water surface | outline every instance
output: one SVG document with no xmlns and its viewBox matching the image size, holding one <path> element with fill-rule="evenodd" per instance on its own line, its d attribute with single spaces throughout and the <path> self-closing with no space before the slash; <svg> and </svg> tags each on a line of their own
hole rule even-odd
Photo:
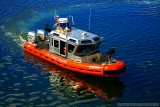
<svg viewBox="0 0 160 107">
<path fill-rule="evenodd" d="M 159 63 L 160 57 L 159 53 L 160 41 L 160 4 L 159 0 L 152 0 L 154 1 L 146 0 L 142 1 L 138 0 L 121 0 L 115 1 L 109 0 L 103 1 L 99 0 L 89 1 L 68 1 L 64 0 L 60 1 L 44 0 L 18 0 L 14 1 L 4 0 L 6 1 L 1 1 L 0 8 L 0 50 L 0 106 L 117 106 L 117 103 L 160 103 L 159 91 L 160 87 L 160 71 Z M 26 32 L 45 28 L 44 22 L 48 22 L 52 27 L 54 22 L 53 17 L 55 9 L 60 16 L 65 17 L 68 15 L 74 15 L 75 27 L 88 31 L 88 19 L 90 10 L 91 8 L 91 29 L 90 31 L 104 37 L 104 40 L 99 49 L 104 53 L 110 48 L 115 47 L 116 49 L 115 58 L 125 61 L 127 65 L 126 73 L 116 78 L 111 79 L 107 78 L 102 78 L 73 73 L 71 71 L 65 70 L 31 55 L 27 53 L 24 53 L 23 48 L 20 47 L 19 36 L 20 32 Z"/>
</svg>

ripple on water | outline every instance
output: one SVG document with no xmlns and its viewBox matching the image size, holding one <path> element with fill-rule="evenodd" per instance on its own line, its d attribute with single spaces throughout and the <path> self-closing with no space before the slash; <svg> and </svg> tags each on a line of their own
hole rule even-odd
<svg viewBox="0 0 160 107">
<path fill-rule="evenodd" d="M 2 5 L 6 9 L 2 10 L 4 14 L 0 16 L 1 17 L 5 16 L 6 20 L 0 28 L 4 34 L 0 36 L 1 58 L 0 68 L 2 68 L 0 74 L 0 87 L 0 100 L 5 102 L 0 102 L 0 105 L 8 104 L 8 106 L 20 106 L 24 105 L 39 106 L 79 106 L 93 105 L 93 106 L 106 104 L 107 101 L 112 103 L 122 99 L 122 102 L 130 101 L 135 102 L 140 101 L 144 102 L 151 101 L 160 101 L 157 95 L 160 95 L 159 76 L 159 42 L 159 24 L 160 6 L 150 1 L 126 1 L 130 3 L 113 2 L 99 1 L 100 3 L 96 3 L 97 1 L 92 1 L 91 5 L 88 1 L 57 2 L 46 1 L 46 5 L 43 1 L 20 1 L 19 2 L 11 1 L 7 3 L 14 3 L 11 5 Z M 43 23 L 42 19 L 50 18 L 55 8 L 58 7 L 61 11 L 62 15 L 73 13 L 75 17 L 75 22 L 80 22 L 82 21 L 86 24 L 76 23 L 76 27 L 88 30 L 87 22 L 88 20 L 89 7 L 87 3 L 92 7 L 91 30 L 95 33 L 104 37 L 104 41 L 101 46 L 100 50 L 105 51 L 104 48 L 116 47 L 117 52 L 116 54 L 119 58 L 124 59 L 127 64 L 127 69 L 125 74 L 119 77 L 123 83 L 119 82 L 119 80 L 115 80 L 116 82 L 100 78 L 93 79 L 92 77 L 86 76 L 82 77 L 77 74 L 73 74 L 69 71 L 55 67 L 45 62 L 32 57 L 26 61 L 23 61 L 23 53 L 19 48 L 15 46 L 17 42 L 19 31 L 24 31 L 33 30 L 43 26 L 38 23 Z M 46 9 L 48 11 L 52 11 L 46 14 Z M 15 18 L 6 16 L 16 16 Z M 18 4 L 16 8 L 14 4 Z M 65 11 L 68 7 L 70 8 L 66 11 Z M 53 72 L 48 74 L 47 72 Z M 124 88 L 123 82 L 125 86 Z"/>
</svg>

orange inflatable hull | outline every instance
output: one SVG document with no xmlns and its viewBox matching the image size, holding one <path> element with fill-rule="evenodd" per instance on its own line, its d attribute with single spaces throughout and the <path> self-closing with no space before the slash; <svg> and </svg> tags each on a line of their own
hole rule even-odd
<svg viewBox="0 0 160 107">
<path fill-rule="evenodd" d="M 27 42 L 24 45 L 24 50 L 40 58 L 52 63 L 65 69 L 66 69 L 76 72 L 86 74 L 98 76 L 113 77 L 118 76 L 124 73 L 125 71 L 125 63 L 121 61 L 117 61 L 116 63 L 110 64 L 103 64 L 105 65 L 99 64 L 95 64 L 79 62 L 75 62 L 69 59 L 67 59 L 58 55 L 52 53 L 48 51 L 43 49 L 41 50 L 37 49 L 34 45 Z"/>
</svg>

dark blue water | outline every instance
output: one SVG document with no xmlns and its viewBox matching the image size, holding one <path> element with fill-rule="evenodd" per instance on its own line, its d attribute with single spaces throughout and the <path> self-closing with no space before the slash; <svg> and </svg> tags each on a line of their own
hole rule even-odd
<svg viewBox="0 0 160 107">
<path fill-rule="evenodd" d="M 160 19 L 160 0 L 117 0 L 101 0 L 85 1 L 79 0 L 73 1 L 61 0 L 63 1 L 43 0 L 17 0 L 11 1 L 9 0 L 1 1 L 0 2 L 0 76 L 0 106 L 11 107 L 20 106 L 61 106 L 65 107 L 72 106 L 98 106 L 102 107 L 107 106 L 117 106 L 118 103 L 160 103 L 160 62 Z M 91 32 L 92 32 L 104 37 L 104 40 L 100 47 L 101 52 L 105 52 L 110 48 L 115 47 L 116 51 L 115 58 L 125 61 L 127 65 L 126 73 L 116 78 L 109 79 L 107 78 L 101 78 L 73 73 L 53 65 L 29 54 L 24 52 L 19 41 L 19 33 L 45 28 L 44 23 L 46 20 L 52 27 L 54 11 L 56 10 L 60 16 L 65 17 L 68 15 L 74 15 L 75 27 L 86 30 L 88 30 L 88 19 L 90 10 L 91 8 Z"/>
</svg>

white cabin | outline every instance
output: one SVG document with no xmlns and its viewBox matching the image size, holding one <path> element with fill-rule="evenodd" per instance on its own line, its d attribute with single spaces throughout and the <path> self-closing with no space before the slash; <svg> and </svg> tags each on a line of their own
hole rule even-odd
<svg viewBox="0 0 160 107">
<path fill-rule="evenodd" d="M 49 51 L 67 58 L 78 61 L 88 62 L 97 62 L 99 59 L 100 61 L 101 54 L 98 50 L 98 48 L 103 38 L 95 34 L 78 29 L 74 27 L 71 28 L 69 25 L 68 20 L 67 18 L 59 18 L 57 25 L 56 24 L 56 29 L 50 32 L 49 35 Z M 69 30 L 66 30 L 67 29 Z"/>
</svg>

